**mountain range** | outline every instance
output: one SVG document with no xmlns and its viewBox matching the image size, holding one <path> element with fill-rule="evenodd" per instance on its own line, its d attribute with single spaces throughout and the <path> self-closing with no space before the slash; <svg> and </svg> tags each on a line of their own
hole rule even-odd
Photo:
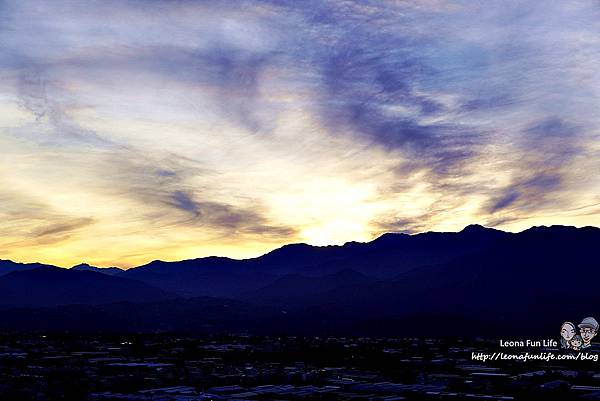
<svg viewBox="0 0 600 401">
<path fill-rule="evenodd" d="M 257 258 L 241 260 L 218 257 L 201 258 L 176 262 L 155 261 L 132 269 L 98 268 L 84 264 L 68 269 L 39 264 L 21 264 L 0 259 L 0 330 L 114 330 L 239 331 L 263 333 L 399 335 L 490 335 L 517 332 L 522 335 L 552 332 L 565 320 L 577 320 L 600 311 L 598 296 L 600 229 L 593 227 L 541 226 L 513 234 L 472 224 L 458 233 L 386 234 L 368 243 L 349 242 L 344 245 L 319 247 L 302 244 L 287 245 Z"/>
</svg>

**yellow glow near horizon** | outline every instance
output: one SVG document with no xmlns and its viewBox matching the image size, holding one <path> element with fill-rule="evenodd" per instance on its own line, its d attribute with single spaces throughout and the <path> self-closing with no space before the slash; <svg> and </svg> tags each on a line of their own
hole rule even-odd
<svg viewBox="0 0 600 401">
<path fill-rule="evenodd" d="M 410 219 L 420 222 L 416 230 L 456 231 L 471 223 L 487 221 L 481 211 L 486 197 L 452 198 L 427 184 L 426 177 L 413 174 L 402 181 L 392 169 L 400 155 L 341 136 L 332 136 L 322 131 L 309 115 L 295 112 L 280 120 L 278 130 L 266 141 L 257 141 L 255 137 L 233 126 L 220 126 L 220 135 L 216 138 L 207 124 L 170 124 L 100 119 L 88 112 L 75 114 L 78 125 L 98 132 L 109 131 L 116 138 L 136 138 L 137 152 L 88 149 L 84 154 L 67 149 L 48 148 L 13 140 L 9 137 L 0 138 L 5 154 L 0 167 L 2 183 L 10 190 L 3 201 L 15 210 L 4 209 L 8 216 L 0 224 L 4 234 L 0 243 L 0 257 L 25 262 L 43 262 L 67 267 L 82 262 L 100 266 L 133 267 L 155 259 L 176 260 L 215 255 L 243 258 L 254 257 L 290 242 L 304 242 L 315 245 L 342 244 L 349 241 L 368 241 L 387 230 L 376 222 Z M 190 212 L 169 206 L 169 195 L 178 190 L 185 191 L 195 201 L 223 202 L 235 208 L 259 211 L 264 226 L 292 227 L 296 232 L 288 235 L 265 235 L 242 227 L 226 230 L 194 220 Z M 598 216 L 577 216 L 578 211 L 568 211 L 561 215 L 523 217 L 497 226 L 511 230 L 520 230 L 534 224 L 598 224 Z M 164 160 L 164 152 L 176 152 L 203 161 L 191 170 Z M 26 115 L 11 108 L 4 108 L 2 125 L 22 123 Z M 490 170 L 490 176 L 462 177 L 475 183 L 509 178 Z M 154 176 L 159 168 L 172 168 L 182 182 Z M 219 164 L 220 155 L 213 150 L 227 148 L 229 164 Z M 154 140 L 166 132 L 179 139 L 162 144 Z M 387 190 L 399 184 L 405 187 L 399 191 Z M 590 196 L 581 200 L 588 204 L 595 199 Z M 220 165 L 220 171 L 211 171 L 211 165 Z M 166 166 L 150 167 L 156 161 Z M 440 201 L 444 201 L 444 208 L 437 210 Z"/>
</svg>

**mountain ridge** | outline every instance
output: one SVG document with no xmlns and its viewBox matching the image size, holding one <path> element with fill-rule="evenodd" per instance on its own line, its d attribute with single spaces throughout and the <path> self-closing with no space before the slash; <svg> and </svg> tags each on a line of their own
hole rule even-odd
<svg viewBox="0 0 600 401">
<path fill-rule="evenodd" d="M 600 302 L 595 296 L 600 276 L 597 248 L 600 244 L 600 229 L 595 227 L 550 226 L 534 227 L 518 233 L 510 233 L 478 226 L 470 226 L 459 232 L 445 233 L 431 232 L 417 235 L 387 234 L 367 243 L 352 243 L 341 246 L 315 247 L 306 244 L 283 247 L 257 258 L 238 260 L 220 257 L 202 258 L 176 262 L 155 261 L 135 269 L 113 276 L 100 272 L 75 269 L 45 268 L 68 278 L 69 285 L 57 279 L 50 282 L 36 270 L 20 270 L 0 276 L 0 305 L 13 305 L 0 311 L 0 321 L 25 327 L 56 327 L 59 321 L 70 327 L 76 326 L 76 322 L 67 323 L 68 319 L 80 317 L 95 327 L 91 320 L 96 310 L 103 320 L 98 327 L 117 328 L 202 330 L 206 328 L 260 332 L 317 333 L 384 333 L 395 334 L 424 332 L 426 328 L 406 327 L 410 319 L 424 322 L 433 315 L 450 327 L 435 327 L 439 335 L 471 330 L 505 332 L 516 329 L 534 333 L 554 320 L 575 319 L 594 315 L 600 308 Z M 105 297 L 101 288 L 110 288 L 103 278 L 114 281 L 114 288 L 121 289 L 133 284 L 140 294 L 135 301 L 116 290 L 115 296 Z M 42 293 L 33 303 L 23 296 L 30 291 Z M 204 311 L 212 311 L 210 324 L 201 322 Z M 389 324 L 389 328 L 371 328 L 371 324 Z M 466 326 L 461 328 L 451 324 L 453 318 Z M 128 312 L 138 323 L 126 322 Z M 15 281 L 15 277 L 30 277 L 23 282 Z M 179 321 L 169 314 L 177 309 Z M 78 303 L 83 306 L 69 307 L 68 303 Z M 6 302 L 12 290 L 13 302 Z"/>
<path fill-rule="evenodd" d="M 44 266 L 27 270 L 13 271 L 0 277 L 0 306 L 53 306 L 73 304 L 98 304 L 129 300 L 133 302 L 145 302 L 153 300 L 164 300 L 178 297 L 138 281 L 91 271 L 84 271 L 65 269 L 52 266 Z"/>
</svg>

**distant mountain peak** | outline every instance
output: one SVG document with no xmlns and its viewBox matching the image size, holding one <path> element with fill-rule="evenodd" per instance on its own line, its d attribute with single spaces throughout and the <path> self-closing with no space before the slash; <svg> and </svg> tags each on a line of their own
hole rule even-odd
<svg viewBox="0 0 600 401">
<path fill-rule="evenodd" d="M 534 226 L 520 232 L 525 238 L 541 236 L 548 237 L 556 237 L 564 235 L 571 235 L 575 237 L 583 236 L 591 234 L 596 235 L 600 234 L 600 228 L 592 226 L 586 226 L 579 228 L 575 226 L 561 225 L 552 225 L 548 226 L 544 225 Z"/>
<path fill-rule="evenodd" d="M 82 263 L 71 267 L 70 270 L 81 271 L 91 271 L 111 275 L 117 275 L 125 271 L 117 267 L 109 267 L 103 268 L 90 265 L 87 263 Z"/>
<path fill-rule="evenodd" d="M 577 231 L 578 229 L 577 227 L 568 225 L 541 225 L 537 226 L 533 226 L 523 231 L 541 232 L 539 231 Z"/>
<path fill-rule="evenodd" d="M 297 257 L 301 255 L 314 254 L 315 252 L 319 252 L 328 248 L 337 247 L 335 246 L 315 246 L 305 243 L 295 243 L 291 244 L 286 244 L 263 255 L 256 259 L 265 258 L 271 260 L 277 260 L 279 259 L 288 261 L 292 258 Z"/>
<path fill-rule="evenodd" d="M 469 225 L 468 225 L 459 232 L 464 233 L 478 233 L 485 232 L 498 231 L 502 231 L 492 228 L 486 227 L 480 224 L 471 224 Z"/>
<path fill-rule="evenodd" d="M 76 265 L 75 265 L 70 268 L 70 269 L 74 269 L 74 270 L 87 268 L 94 267 L 86 263 L 81 263 Z"/>
<path fill-rule="evenodd" d="M 390 233 L 385 233 L 381 235 L 372 241 L 370 242 L 380 242 L 393 241 L 399 238 L 406 237 L 410 237 L 411 235 L 412 234 L 397 232 L 388 232 Z"/>
</svg>

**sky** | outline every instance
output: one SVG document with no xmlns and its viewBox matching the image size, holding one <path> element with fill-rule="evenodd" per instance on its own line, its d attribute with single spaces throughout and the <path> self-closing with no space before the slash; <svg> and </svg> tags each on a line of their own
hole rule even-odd
<svg viewBox="0 0 600 401">
<path fill-rule="evenodd" d="M 287 243 L 302 242 L 319 245 L 371 240 L 385 232 L 458 231 L 472 222 L 515 232 L 536 225 L 600 225 L 600 0 L 538 1 L 365 0 L 126 1 L 0 1 L 0 259 L 68 266 L 83 262 L 101 266 L 133 267 L 155 259 L 178 260 L 213 255 L 241 258 L 254 257 Z"/>
</svg>

